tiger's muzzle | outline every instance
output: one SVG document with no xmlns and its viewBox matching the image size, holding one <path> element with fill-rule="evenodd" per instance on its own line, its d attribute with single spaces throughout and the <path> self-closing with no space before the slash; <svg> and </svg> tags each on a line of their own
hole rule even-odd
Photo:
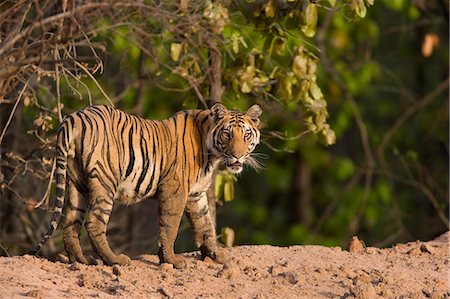
<svg viewBox="0 0 450 299">
<path fill-rule="evenodd" d="M 241 172 L 243 168 L 243 163 L 237 161 L 233 163 L 226 163 L 226 169 L 230 172 L 234 174 L 237 174 Z"/>
</svg>

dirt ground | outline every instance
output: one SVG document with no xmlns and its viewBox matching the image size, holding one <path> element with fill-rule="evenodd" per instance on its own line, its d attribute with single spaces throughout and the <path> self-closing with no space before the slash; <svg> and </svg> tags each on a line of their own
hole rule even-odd
<svg viewBox="0 0 450 299">
<path fill-rule="evenodd" d="M 111 267 L 102 265 L 92 266 L 54 262 L 30 256 L 0 257 L 0 298 L 111 298 L 115 297 L 136 298 L 361 298 L 450 298 L 449 265 L 450 257 L 449 244 L 450 231 L 437 238 L 428 242 L 417 241 L 405 244 L 398 244 L 390 248 L 382 249 L 371 247 L 364 248 L 359 242 L 353 242 L 349 252 L 338 247 L 308 246 L 276 247 L 272 246 L 240 246 L 227 249 L 232 258 L 224 265 L 217 264 L 208 259 L 202 262 L 198 252 L 185 253 L 189 265 L 186 269 L 178 270 L 167 264 L 159 265 L 157 255 L 143 255 L 135 258 L 129 266 Z"/>
</svg>

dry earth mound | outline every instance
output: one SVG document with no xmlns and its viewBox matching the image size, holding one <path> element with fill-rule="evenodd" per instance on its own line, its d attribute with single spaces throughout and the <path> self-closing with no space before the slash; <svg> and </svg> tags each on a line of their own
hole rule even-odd
<svg viewBox="0 0 450 299">
<path fill-rule="evenodd" d="M 157 255 L 143 255 L 133 260 L 131 265 L 122 267 L 92 266 L 54 262 L 30 256 L 0 258 L 0 298 L 21 298 L 25 297 L 46 298 L 87 298 L 91 297 L 106 298 L 120 297 L 133 298 L 446 298 L 450 298 L 449 273 L 449 231 L 435 240 L 427 242 L 418 241 L 382 249 L 372 247 L 364 248 L 353 244 L 350 252 L 337 247 L 309 246 L 278 247 L 272 246 L 241 246 L 228 249 L 232 259 L 224 265 L 217 264 L 208 259 L 204 261 L 200 260 L 199 252 L 187 253 L 188 265 L 186 269 L 178 270 L 167 264 L 159 265 Z"/>
</svg>

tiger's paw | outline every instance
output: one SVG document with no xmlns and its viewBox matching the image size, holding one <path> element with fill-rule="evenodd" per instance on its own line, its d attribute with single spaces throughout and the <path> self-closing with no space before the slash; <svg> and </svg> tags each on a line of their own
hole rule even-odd
<svg viewBox="0 0 450 299">
<path fill-rule="evenodd" d="M 187 264 L 185 258 L 181 256 L 173 256 L 175 257 L 165 259 L 164 261 L 161 261 L 161 265 L 163 263 L 167 263 L 172 264 L 174 268 L 179 269 L 181 269 L 186 268 Z"/>
<path fill-rule="evenodd" d="M 116 264 L 119 265 L 123 266 L 128 265 L 131 263 L 131 259 L 126 255 L 124 254 L 120 254 L 113 257 L 109 257 L 109 258 L 102 257 L 102 259 L 106 265 L 107 265 L 111 266 Z"/>
<path fill-rule="evenodd" d="M 131 263 L 131 260 L 127 255 L 123 254 L 119 254 L 116 259 L 113 263 L 114 264 L 123 265 L 121 266 L 128 265 Z"/>
<path fill-rule="evenodd" d="M 203 258 L 209 257 L 218 263 L 223 264 L 229 260 L 229 257 L 226 251 L 222 248 L 215 246 L 217 248 L 211 249 L 207 248 L 206 246 L 202 245 L 200 248 L 201 253 Z"/>
</svg>

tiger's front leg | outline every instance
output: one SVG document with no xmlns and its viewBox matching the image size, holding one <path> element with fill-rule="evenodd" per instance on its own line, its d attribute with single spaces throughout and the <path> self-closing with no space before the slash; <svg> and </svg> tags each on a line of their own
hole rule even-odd
<svg viewBox="0 0 450 299">
<path fill-rule="evenodd" d="M 186 206 L 185 213 L 190 222 L 193 229 L 195 242 L 201 253 L 204 258 L 207 256 L 219 263 L 225 263 L 228 257 L 224 249 L 219 247 L 217 241 L 215 226 L 211 218 L 209 210 L 207 197 L 205 192 L 189 197 Z"/>
<path fill-rule="evenodd" d="M 169 195 L 165 195 L 162 193 L 159 198 L 158 212 L 159 214 L 159 250 L 158 254 L 160 259 L 160 263 L 168 263 L 173 264 L 175 268 L 179 269 L 187 267 L 184 257 L 175 254 L 174 249 L 174 245 L 177 235 L 180 223 L 186 203 L 186 197 L 175 194 Z"/>
</svg>

